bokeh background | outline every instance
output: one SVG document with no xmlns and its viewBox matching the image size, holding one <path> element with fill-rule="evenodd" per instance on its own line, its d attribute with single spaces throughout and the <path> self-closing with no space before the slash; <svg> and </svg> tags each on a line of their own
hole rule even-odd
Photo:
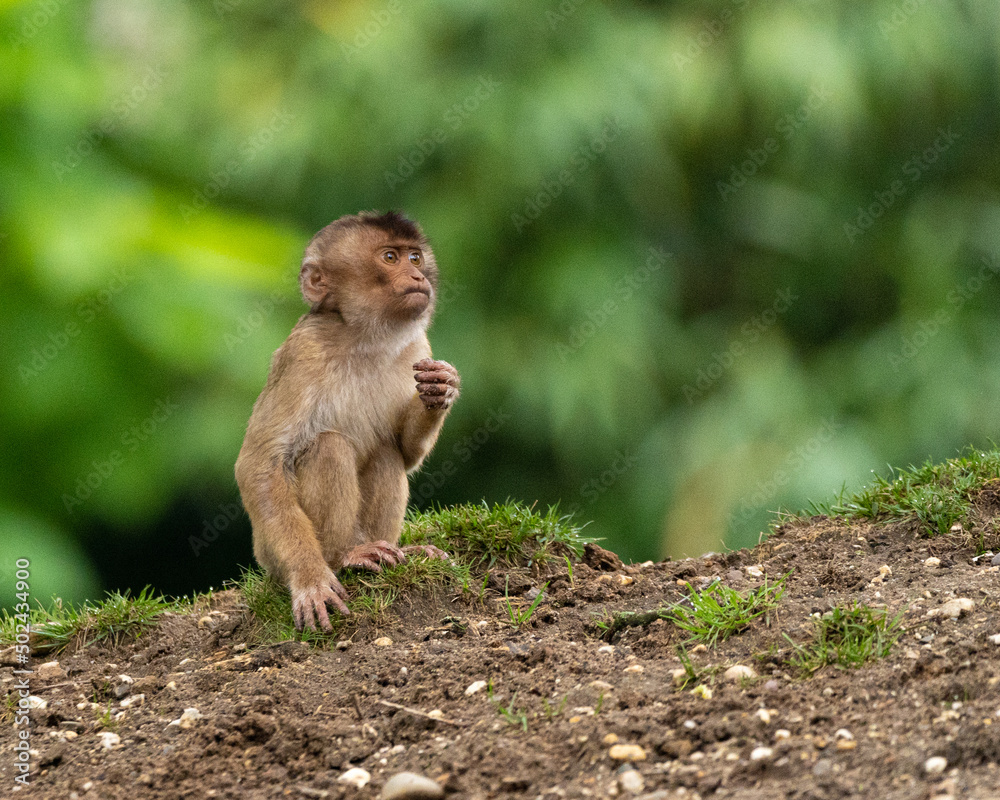
<svg viewBox="0 0 1000 800">
<path fill-rule="evenodd" d="M 800 509 L 898 465 L 953 456 L 963 446 L 991 447 L 1000 403 L 999 15 L 994 0 L 827 2 L 797 0 L 608 1 L 363 0 L 309 1 L 6 0 L 0 3 L 0 333 L 2 337 L 0 538 L 0 600 L 11 601 L 14 559 L 31 558 L 33 595 L 79 599 L 146 584 L 175 595 L 219 585 L 251 562 L 250 533 L 231 470 L 273 351 L 303 311 L 295 280 L 304 244 L 327 221 L 363 209 L 401 208 L 420 221 L 434 244 L 444 281 L 431 343 L 463 373 L 464 391 L 433 456 L 412 483 L 414 505 L 512 499 L 559 503 L 627 559 L 644 560 L 754 544 L 776 508 Z"/>
</svg>

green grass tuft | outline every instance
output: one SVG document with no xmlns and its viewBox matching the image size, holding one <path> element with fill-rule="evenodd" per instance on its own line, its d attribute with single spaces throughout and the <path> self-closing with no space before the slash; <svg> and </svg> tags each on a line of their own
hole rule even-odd
<svg viewBox="0 0 1000 800">
<path fill-rule="evenodd" d="M 718 642 L 746 629 L 756 619 L 767 616 L 777 606 L 784 591 L 784 584 L 789 572 L 775 582 L 769 584 L 766 577 L 763 584 L 756 589 L 741 593 L 719 582 L 715 582 L 702 591 L 691 588 L 687 602 L 689 606 L 676 604 L 666 609 L 663 618 L 690 634 L 690 641 L 701 641 L 714 648 Z"/>
<path fill-rule="evenodd" d="M 793 653 L 789 661 L 790 665 L 804 675 L 809 675 L 827 665 L 835 665 L 843 668 L 860 666 L 872 660 L 885 658 L 902 633 L 901 622 L 903 611 L 890 619 L 888 611 L 876 611 L 863 604 L 846 608 L 838 607 L 818 618 L 814 618 L 816 627 L 814 641 L 804 645 L 795 644 L 786 634 L 785 638 L 793 645 Z"/>
<path fill-rule="evenodd" d="M 846 496 L 844 492 L 830 504 L 811 504 L 810 511 L 856 519 L 886 520 L 913 517 L 919 520 L 923 532 L 929 535 L 946 534 L 956 522 L 966 522 L 970 509 L 972 496 L 988 482 L 1000 478 L 1000 452 L 994 451 L 983 452 L 970 449 L 966 455 L 934 465 L 929 461 L 922 466 L 901 470 L 891 469 L 889 478 L 877 477 L 871 485 L 855 493 Z"/>
<path fill-rule="evenodd" d="M 32 635 L 31 640 L 32 649 L 37 651 L 62 650 L 77 641 L 82 648 L 99 642 L 115 646 L 123 639 L 137 636 L 154 625 L 160 616 L 169 611 L 179 612 L 191 604 L 183 601 L 173 601 L 153 594 L 151 587 L 146 586 L 135 598 L 127 592 L 111 592 L 105 600 L 95 604 L 88 601 L 78 608 L 55 599 L 49 608 L 39 607 L 29 612 Z M 16 626 L 20 621 L 5 609 L 0 616 L 0 645 L 10 645 L 16 641 Z"/>
<path fill-rule="evenodd" d="M 496 567 L 527 566 L 564 558 L 564 547 L 578 560 L 582 555 L 585 545 L 595 540 L 581 536 L 581 526 L 574 525 L 570 515 L 560 515 L 557 506 L 551 507 L 543 514 L 524 504 L 510 502 L 489 506 L 484 502 L 479 504 L 465 504 L 422 512 L 411 511 L 407 516 L 402 537 L 402 544 L 432 544 L 444 550 L 476 573 Z"/>
</svg>

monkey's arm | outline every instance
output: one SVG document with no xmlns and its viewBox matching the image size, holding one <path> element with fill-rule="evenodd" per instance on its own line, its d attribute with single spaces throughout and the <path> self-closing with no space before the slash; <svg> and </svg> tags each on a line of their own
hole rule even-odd
<svg viewBox="0 0 1000 800">
<path fill-rule="evenodd" d="M 252 522 L 255 557 L 265 569 L 289 587 L 293 603 L 293 613 L 297 627 L 314 627 L 316 619 L 325 630 L 331 629 L 327 611 L 327 602 L 344 614 L 350 614 L 345 603 L 346 592 L 325 561 L 315 529 L 299 503 L 290 464 L 291 451 L 283 442 L 281 420 L 288 419 L 292 411 L 279 407 L 270 381 L 252 415 L 245 440 L 236 464 L 236 476 L 244 505 Z"/>
<path fill-rule="evenodd" d="M 410 472 L 417 468 L 433 447 L 450 408 L 459 395 L 460 380 L 456 369 L 446 362 L 425 358 L 414 365 L 417 392 L 411 399 L 404 414 L 402 427 L 399 437 L 400 447 L 406 471 Z"/>
</svg>

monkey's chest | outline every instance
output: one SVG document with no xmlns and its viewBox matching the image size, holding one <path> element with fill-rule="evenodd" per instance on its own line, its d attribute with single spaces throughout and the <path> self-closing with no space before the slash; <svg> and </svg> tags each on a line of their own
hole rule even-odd
<svg viewBox="0 0 1000 800">
<path fill-rule="evenodd" d="M 371 452 L 374 448 L 394 440 L 399 427 L 399 422 L 415 388 L 411 381 L 400 380 L 400 375 L 377 369 L 361 370 L 340 369 L 333 371 L 320 389 L 316 411 L 315 430 L 317 435 L 325 431 L 338 431 L 352 443 L 361 455 Z"/>
</svg>

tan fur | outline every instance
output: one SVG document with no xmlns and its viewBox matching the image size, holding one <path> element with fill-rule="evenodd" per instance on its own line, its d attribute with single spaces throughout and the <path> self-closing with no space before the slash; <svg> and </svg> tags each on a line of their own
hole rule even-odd
<svg viewBox="0 0 1000 800">
<path fill-rule="evenodd" d="M 310 626 L 314 613 L 325 628 L 327 602 L 346 612 L 335 570 L 350 563 L 377 569 L 379 561 L 393 564 L 408 496 L 406 472 L 416 469 L 431 450 L 458 389 L 458 375 L 449 364 L 433 361 L 426 333 L 433 311 L 438 269 L 424 235 L 404 237 L 383 228 L 409 230 L 407 220 L 363 215 L 339 219 L 319 233 L 308 246 L 302 266 L 303 295 L 313 309 L 301 318 L 274 357 L 265 388 L 255 404 L 236 466 L 236 478 L 253 527 L 255 555 L 260 565 L 291 588 L 297 623 Z M 388 264 L 381 255 L 389 248 L 402 254 L 398 264 Z M 420 254 L 419 272 L 407 260 L 413 251 Z M 370 543 L 387 543 L 381 550 L 373 550 Z"/>
</svg>

